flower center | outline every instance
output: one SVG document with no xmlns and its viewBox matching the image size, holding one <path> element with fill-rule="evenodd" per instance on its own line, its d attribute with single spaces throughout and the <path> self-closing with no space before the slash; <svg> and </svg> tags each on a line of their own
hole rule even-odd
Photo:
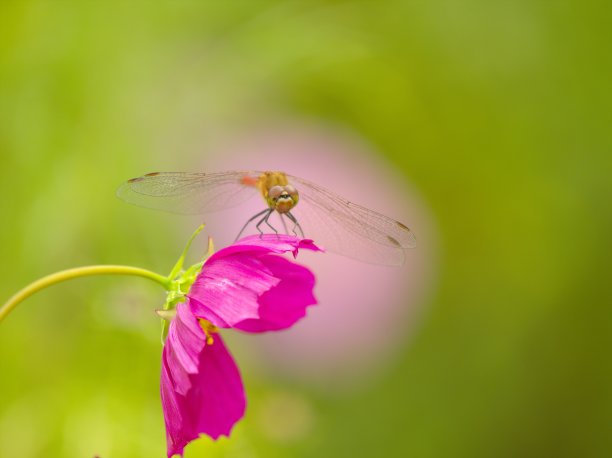
<svg viewBox="0 0 612 458">
<path fill-rule="evenodd" d="M 199 323 L 205 334 L 206 338 L 206 344 L 211 346 L 214 342 L 212 335 L 218 333 L 219 328 L 214 325 L 210 322 L 202 318 L 198 318 Z"/>
</svg>

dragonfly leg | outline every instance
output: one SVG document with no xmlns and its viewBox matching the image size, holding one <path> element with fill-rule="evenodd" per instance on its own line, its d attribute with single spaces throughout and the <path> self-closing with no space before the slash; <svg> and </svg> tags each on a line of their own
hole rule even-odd
<svg viewBox="0 0 612 458">
<path fill-rule="evenodd" d="M 236 242 L 240 237 L 241 235 L 249 224 L 254 220 L 262 215 L 267 212 L 271 212 L 271 209 L 267 208 L 266 209 L 258 213 L 250 218 L 244 225 L 238 234 L 235 240 Z"/>
<path fill-rule="evenodd" d="M 269 218 L 272 213 L 272 211 L 271 211 L 265 216 L 264 221 L 268 227 L 270 227 L 275 233 L 277 237 L 278 239 L 279 237 L 279 236 L 278 232 L 274 226 L 273 227 L 269 221 Z"/>
<path fill-rule="evenodd" d="M 266 215 L 256 224 L 256 227 L 260 234 L 260 239 L 263 235 L 263 231 L 260 228 L 261 224 L 266 223 L 268 226 L 273 227 L 269 224 L 268 219 L 273 210 L 273 209 L 270 208 L 265 210 Z M 261 212 L 261 213 L 257 215 L 255 216 L 259 216 L 265 212 Z"/>
<path fill-rule="evenodd" d="M 283 226 L 284 232 L 287 235 L 289 235 L 289 233 L 286 222 L 282 213 L 279 213 L 280 218 Z"/>
<path fill-rule="evenodd" d="M 305 237 L 303 230 L 295 216 L 290 213 L 292 212 L 287 212 L 286 214 L 290 220 L 294 223 L 294 226 L 292 230 L 295 235 L 298 236 L 298 233 L 296 232 L 296 228 L 298 229 L 300 233 L 302 238 L 306 238 Z"/>
</svg>

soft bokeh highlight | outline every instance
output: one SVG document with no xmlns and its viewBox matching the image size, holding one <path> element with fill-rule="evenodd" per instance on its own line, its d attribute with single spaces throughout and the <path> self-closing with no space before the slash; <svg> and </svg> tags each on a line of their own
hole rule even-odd
<svg viewBox="0 0 612 458">
<path fill-rule="evenodd" d="M 310 312 L 309 319 L 291 332 L 270 335 L 247 347 L 253 352 L 249 356 L 281 373 L 296 379 L 304 379 L 323 388 L 346 390 L 348 386 L 364 383 L 377 373 L 393 355 L 398 345 L 418 322 L 419 307 L 432 285 L 437 254 L 437 229 L 426 204 L 416 190 L 412 187 L 362 139 L 336 126 L 304 120 L 290 120 L 270 126 L 262 126 L 214 148 L 210 158 L 202 164 L 203 169 L 220 170 L 243 168 L 247 170 L 281 170 L 298 175 L 353 201 L 407 223 L 416 234 L 419 249 L 405 250 L 405 260 L 403 266 L 384 266 L 361 262 L 330 252 L 323 257 L 304 253 L 305 259 L 318 276 L 317 295 L 322 306 Z M 248 217 L 266 206 L 260 195 L 235 209 L 205 216 L 211 233 L 220 235 L 220 242 L 230 243 L 236 232 Z M 293 212 L 299 220 L 308 217 L 308 201 L 300 201 Z M 364 330 L 370 337 L 364 347 L 364 334 L 356 330 Z M 281 231 L 283 225 L 276 219 L 272 223 Z M 325 247 L 324 240 L 315 241 Z M 252 224 L 249 230 L 256 231 Z"/>
</svg>

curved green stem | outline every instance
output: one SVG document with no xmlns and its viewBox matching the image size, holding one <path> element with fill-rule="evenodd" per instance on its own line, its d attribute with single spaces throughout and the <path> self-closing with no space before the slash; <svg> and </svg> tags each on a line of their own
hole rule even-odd
<svg viewBox="0 0 612 458">
<path fill-rule="evenodd" d="M 20 303 L 38 291 L 58 283 L 76 278 L 89 276 L 102 275 L 127 275 L 145 277 L 160 284 L 169 291 L 171 280 L 168 278 L 148 270 L 136 267 L 116 265 L 95 265 L 70 269 L 54 273 L 44 277 L 30 284 L 15 294 L 4 304 L 0 308 L 0 322 Z"/>
</svg>

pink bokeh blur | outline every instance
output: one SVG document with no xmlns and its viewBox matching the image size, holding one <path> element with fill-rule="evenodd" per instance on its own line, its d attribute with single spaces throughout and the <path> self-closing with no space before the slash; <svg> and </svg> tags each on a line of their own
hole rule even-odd
<svg viewBox="0 0 612 458">
<path fill-rule="evenodd" d="M 381 369 L 406 342 L 417 324 L 435 277 L 437 250 L 437 230 L 428 207 L 414 187 L 366 143 L 352 134 L 327 126 L 308 124 L 285 124 L 255 131 L 219 145 L 202 164 L 201 171 L 246 170 L 279 170 L 307 179 L 357 203 L 376 210 L 408 225 L 416 233 L 418 248 L 406 251 L 406 262 L 401 268 L 368 264 L 331 253 L 301 252 L 297 260 L 312 269 L 317 277 L 316 294 L 320 304 L 309 310 L 308 317 L 288 332 L 269 333 L 238 347 L 252 363 L 276 374 L 331 386 L 336 382 L 345 386 L 348 380 L 366 380 Z M 208 232 L 218 248 L 230 244 L 247 218 L 264 208 L 265 204 L 258 195 L 243 205 L 205 218 Z"/>
</svg>

